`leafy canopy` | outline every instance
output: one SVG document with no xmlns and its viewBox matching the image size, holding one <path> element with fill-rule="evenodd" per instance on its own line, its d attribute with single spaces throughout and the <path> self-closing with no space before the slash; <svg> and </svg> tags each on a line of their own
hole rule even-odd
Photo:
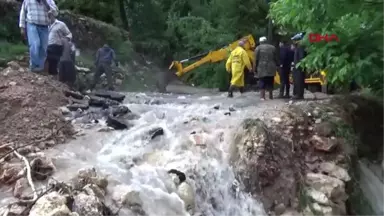
<svg viewBox="0 0 384 216">
<path fill-rule="evenodd" d="M 279 0 L 271 4 L 270 17 L 278 24 L 290 30 L 303 31 L 307 33 L 317 33 L 322 35 L 327 34 L 335 34 L 339 37 L 339 42 L 329 42 L 309 43 L 307 36 L 302 42 L 307 49 L 308 55 L 300 64 L 309 70 L 326 69 L 328 81 L 341 85 L 346 84 L 353 80 L 364 87 L 368 87 L 378 93 L 382 94 L 383 86 L 383 0 L 326 0 L 322 1 L 310 0 Z"/>
</svg>

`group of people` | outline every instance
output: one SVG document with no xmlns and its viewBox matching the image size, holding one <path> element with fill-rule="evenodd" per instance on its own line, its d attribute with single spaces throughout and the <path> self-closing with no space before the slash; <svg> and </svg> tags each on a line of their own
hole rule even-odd
<svg viewBox="0 0 384 216">
<path fill-rule="evenodd" d="M 296 67 L 298 62 L 300 62 L 306 55 L 304 48 L 300 44 L 301 39 L 304 37 L 304 33 L 300 33 L 291 38 L 293 42 L 291 48 L 286 42 L 280 42 L 280 57 L 278 56 L 276 47 L 267 43 L 267 37 L 262 37 L 259 39 L 260 45 L 257 46 L 254 53 L 254 57 L 250 58 L 244 48 L 246 41 L 241 39 L 239 42 L 239 46 L 232 51 L 226 63 L 226 69 L 231 75 L 231 80 L 228 92 L 228 97 L 233 97 L 233 91 L 238 88 L 241 94 L 244 92 L 244 77 L 245 69 L 247 69 L 255 74 L 259 80 L 260 94 L 261 101 L 266 99 L 266 92 L 268 92 L 269 99 L 273 99 L 274 78 L 277 70 L 279 71 L 280 81 L 280 89 L 279 98 L 290 98 L 290 76 L 292 65 L 293 63 L 294 68 L 292 72 L 294 84 L 293 95 L 292 99 L 304 99 L 305 76 L 304 71 L 301 67 Z M 252 58 L 253 62 L 250 61 Z"/>
<path fill-rule="evenodd" d="M 75 59 L 76 49 L 72 40 L 72 33 L 64 22 L 57 20 L 58 8 L 53 0 L 24 0 L 20 12 L 19 25 L 22 36 L 28 41 L 30 58 L 29 67 L 32 72 L 43 72 L 45 69 L 45 63 L 48 62 L 48 73 L 55 76 L 58 75 L 59 81 L 63 82 L 73 88 L 76 80 Z M 106 44 L 97 51 L 95 60 L 96 70 L 93 82 L 91 88 L 95 87 L 101 75 L 105 73 L 107 77 L 109 89 L 113 89 L 111 65 L 113 60 L 117 64 L 114 50 Z"/>
</svg>

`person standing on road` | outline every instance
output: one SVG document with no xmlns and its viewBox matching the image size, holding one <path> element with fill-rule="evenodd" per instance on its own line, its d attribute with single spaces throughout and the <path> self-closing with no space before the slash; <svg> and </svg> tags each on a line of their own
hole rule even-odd
<svg viewBox="0 0 384 216">
<path fill-rule="evenodd" d="M 276 73 L 278 66 L 278 59 L 276 49 L 273 45 L 267 43 L 267 37 L 262 37 L 259 39 L 260 45 L 256 47 L 255 52 L 255 61 L 254 73 L 256 73 L 259 79 L 260 83 L 260 96 L 261 100 L 265 100 L 265 91 L 267 90 L 269 93 L 269 99 L 273 99 L 274 77 Z"/>
<path fill-rule="evenodd" d="M 58 66 L 58 63 L 63 52 L 63 41 L 71 40 L 72 39 L 72 35 L 70 31 L 65 23 L 56 19 L 56 18 L 53 14 L 49 14 L 50 22 L 49 31 L 48 46 L 47 51 L 48 71 L 50 75 L 56 75 L 58 74 L 57 70 Z"/>
<path fill-rule="evenodd" d="M 93 82 L 90 89 L 94 89 L 99 80 L 100 76 L 104 73 L 106 74 L 108 83 L 108 89 L 110 90 L 114 90 L 113 84 L 112 81 L 112 72 L 111 65 L 113 61 L 118 67 L 118 63 L 116 60 L 115 51 L 107 44 L 104 45 L 104 46 L 97 51 L 95 63 L 96 69 Z"/>
<path fill-rule="evenodd" d="M 75 57 L 76 48 L 72 42 L 70 37 L 63 37 L 61 42 L 63 50 L 60 58 L 59 69 L 59 81 L 60 81 L 67 84 L 70 88 L 74 89 L 74 85 L 76 80 Z"/>
<path fill-rule="evenodd" d="M 290 85 L 289 78 L 291 70 L 291 66 L 293 61 L 294 53 L 290 47 L 285 43 L 287 42 L 280 42 L 279 47 L 280 45 L 280 68 L 279 72 L 281 83 L 280 88 L 280 92 L 278 98 L 290 98 L 289 91 L 290 93 Z M 285 91 L 285 96 L 284 94 Z"/>
<path fill-rule="evenodd" d="M 20 11 L 19 24 L 20 30 L 23 37 L 28 40 L 30 57 L 30 70 L 33 72 L 42 72 L 44 69 L 44 64 L 46 59 L 46 55 L 48 43 L 48 27 L 50 23 L 49 14 L 56 16 L 58 15 L 58 8 L 53 0 L 24 0 Z"/>
<path fill-rule="evenodd" d="M 228 92 L 228 97 L 233 97 L 233 92 L 237 87 L 242 95 L 243 91 L 244 93 L 244 70 L 246 66 L 249 71 L 253 70 L 252 69 L 252 67 L 251 62 L 247 53 L 244 48 L 245 44 L 245 40 L 240 40 L 238 46 L 231 53 L 226 63 L 226 69 L 228 73 L 231 73 L 231 79 L 230 86 Z"/>
<path fill-rule="evenodd" d="M 301 60 L 305 58 L 306 54 L 305 48 L 300 43 L 300 42 L 303 38 L 305 34 L 306 33 L 300 33 L 298 34 L 297 34 L 291 38 L 295 45 L 294 60 L 293 78 L 294 82 L 294 88 L 293 92 L 294 94 L 292 99 L 293 99 L 297 100 L 304 99 L 305 79 L 305 72 L 303 68 L 297 65 Z"/>
</svg>

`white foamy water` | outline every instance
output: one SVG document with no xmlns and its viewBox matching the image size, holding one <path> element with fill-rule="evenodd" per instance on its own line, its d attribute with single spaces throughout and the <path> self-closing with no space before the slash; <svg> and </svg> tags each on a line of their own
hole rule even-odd
<svg viewBox="0 0 384 216">
<path fill-rule="evenodd" d="M 175 216 L 181 216 L 192 215 L 185 211 L 183 201 L 174 193 L 168 193 L 167 186 L 167 181 L 169 177 L 166 172 L 170 169 L 177 169 L 187 174 L 187 181 L 193 188 L 195 192 L 195 206 L 193 215 L 216 216 L 245 216 L 266 215 L 261 204 L 248 194 L 241 191 L 229 162 L 229 148 L 233 140 L 233 133 L 237 130 L 240 123 L 244 118 L 260 116 L 268 105 L 268 101 L 260 106 L 255 93 L 247 93 L 243 96 L 228 99 L 224 95 L 201 95 L 197 96 L 183 95 L 151 95 L 131 93 L 127 95 L 126 104 L 133 112 L 140 115 L 139 119 L 133 122 L 135 126 L 129 130 L 108 132 L 91 132 L 87 135 L 67 144 L 60 146 L 48 153 L 54 156 L 58 171 L 55 177 L 65 180 L 73 176 L 80 167 L 94 166 L 104 174 L 108 175 L 110 180 L 109 189 L 113 191 L 115 185 L 122 184 L 128 185 L 140 192 L 140 198 L 143 202 L 142 208 L 148 216 L 158 216 L 162 215 Z M 194 145 L 190 137 L 191 132 L 204 133 L 205 147 Z M 164 135 L 151 140 L 147 135 L 149 130 L 158 127 L 164 128 Z M 225 115 L 232 105 L 235 110 L 229 115 Z M 213 109 L 214 105 L 220 105 L 220 109 Z"/>
</svg>

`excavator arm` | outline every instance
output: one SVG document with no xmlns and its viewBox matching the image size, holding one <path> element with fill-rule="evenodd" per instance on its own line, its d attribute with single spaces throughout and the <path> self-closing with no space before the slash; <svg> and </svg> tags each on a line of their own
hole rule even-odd
<svg viewBox="0 0 384 216">
<path fill-rule="evenodd" d="M 170 70 L 175 69 L 176 69 L 176 75 L 179 77 L 183 76 L 186 73 L 204 64 L 208 63 L 212 63 L 219 62 L 225 60 L 228 56 L 228 50 L 224 49 L 220 49 L 215 51 L 211 51 L 207 53 L 189 58 L 184 60 L 178 61 L 173 61 L 169 68 Z M 182 64 L 187 63 L 196 60 L 196 59 L 200 59 L 199 60 L 189 65 L 184 68 Z"/>
<path fill-rule="evenodd" d="M 237 47 L 240 40 L 245 40 L 246 42 L 244 47 L 250 59 L 251 63 L 254 62 L 254 50 L 256 46 L 255 41 L 252 35 L 248 35 L 226 46 L 216 50 L 212 50 L 203 54 L 198 55 L 190 58 L 179 61 L 173 61 L 169 67 L 169 70 L 175 72 L 176 77 L 181 77 L 185 74 L 207 63 L 214 63 L 226 60 L 229 56 L 232 50 L 233 50 Z M 160 82 L 158 82 L 158 87 L 161 91 L 165 91 L 167 85 L 170 79 L 162 77 Z M 280 84 L 280 78 L 277 72 L 275 78 L 275 83 Z M 194 63 L 187 64 L 191 62 Z"/>
<path fill-rule="evenodd" d="M 238 45 L 239 41 L 244 39 L 247 41 L 244 47 L 252 61 L 253 57 L 253 51 L 255 47 L 255 43 L 254 39 L 252 35 L 248 35 L 232 43 L 225 47 L 202 54 L 186 59 L 179 61 L 173 61 L 170 66 L 169 70 L 176 69 L 176 74 L 179 78 L 180 77 L 186 73 L 204 64 L 209 63 L 213 63 L 223 61 L 227 59 L 231 51 L 235 49 Z M 192 62 L 192 61 L 196 61 L 195 62 L 185 67 L 183 67 L 184 62 L 185 63 Z"/>
</svg>

